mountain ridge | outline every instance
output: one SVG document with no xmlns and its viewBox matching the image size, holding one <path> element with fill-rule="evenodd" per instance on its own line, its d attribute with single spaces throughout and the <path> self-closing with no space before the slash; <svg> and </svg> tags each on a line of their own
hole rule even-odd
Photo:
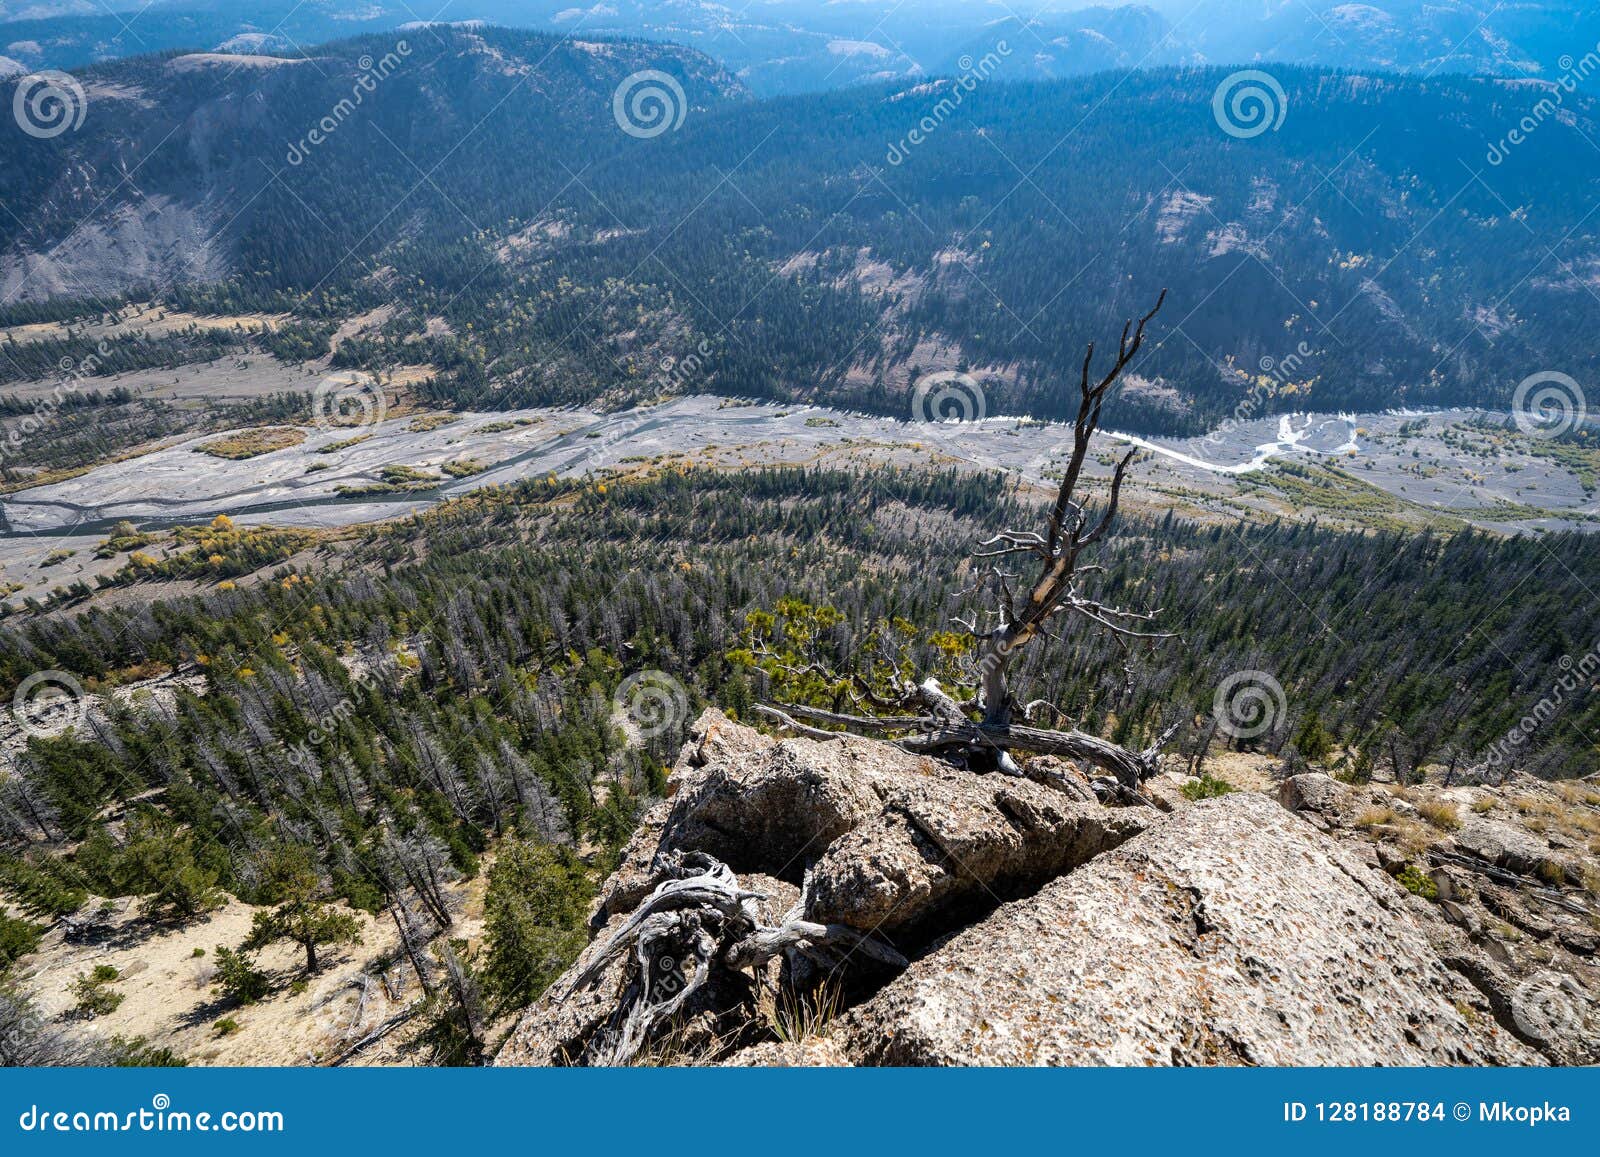
<svg viewBox="0 0 1600 1157">
<path fill-rule="evenodd" d="M 299 144 L 353 90 L 363 49 L 380 56 L 381 36 L 317 49 L 339 63 L 304 92 L 285 74 L 311 65 L 173 70 L 170 56 L 104 65 L 85 74 L 94 109 L 80 132 L 40 142 L 17 132 L 0 137 L 0 202 L 32 206 L 25 231 L 0 220 L 0 272 L 9 302 L 79 279 L 92 294 L 136 293 L 155 276 L 214 313 L 236 306 L 334 318 L 404 299 L 413 308 L 364 345 L 359 369 L 426 362 L 445 371 L 437 400 L 492 407 L 645 397 L 683 386 L 683 364 L 711 391 L 904 414 L 922 374 L 971 371 L 990 411 L 1057 417 L 1087 332 L 1112 330 L 1164 285 L 1175 303 L 1137 373 L 1151 386 L 1119 402 L 1119 425 L 1165 432 L 1202 433 L 1254 395 L 1269 409 L 1340 410 L 1506 402 L 1518 380 L 1545 364 L 1582 377 L 1597 356 L 1575 337 L 1600 319 L 1594 288 L 1600 241 L 1586 213 L 1600 181 L 1579 137 L 1597 134 L 1594 100 L 1573 93 L 1498 165 L 1489 158 L 1546 90 L 1503 81 L 1278 68 L 1280 123 L 1258 134 L 1229 133 L 1216 99 L 1240 74 L 1192 67 L 1011 84 L 944 80 L 755 100 L 719 65 L 692 50 L 630 41 L 562 42 L 536 33 L 438 28 L 312 150 Z M 629 133 L 615 106 L 624 83 L 660 71 L 685 91 L 662 132 Z M 93 253 L 105 277 L 74 267 L 68 237 L 86 211 L 95 221 L 77 246 Z M 560 77 L 528 79 L 547 52 Z M 142 129 L 119 134 L 116 117 L 136 114 Z"/>
</svg>

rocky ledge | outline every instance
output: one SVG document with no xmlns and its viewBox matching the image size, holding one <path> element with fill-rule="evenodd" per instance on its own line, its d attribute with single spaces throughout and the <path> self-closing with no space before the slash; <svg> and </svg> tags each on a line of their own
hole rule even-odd
<svg viewBox="0 0 1600 1157">
<path fill-rule="evenodd" d="M 752 911 L 870 936 L 903 962 L 848 950 L 819 967 L 814 954 L 791 953 L 750 969 L 719 969 L 644 1054 L 652 1062 L 769 1065 L 1272 1064 L 1295 1065 L 1588 1063 L 1600 1058 L 1600 971 L 1593 962 L 1597 924 L 1591 849 L 1557 835 L 1600 813 L 1600 793 L 1527 782 L 1509 787 L 1434 789 L 1355 788 L 1315 773 L 1191 803 L 1171 773 L 1151 785 L 1156 807 L 1103 808 L 1070 763 L 1036 761 L 1022 778 L 975 774 L 865 739 L 775 739 L 707 711 L 673 769 L 669 797 L 649 812 L 597 903 L 589 949 L 520 1020 L 497 1064 L 586 1064 L 619 1025 L 620 994 L 672 979 L 604 946 L 686 853 L 706 853 L 732 869 Z M 1572 825 L 1523 823 L 1541 802 L 1580 809 Z"/>
</svg>

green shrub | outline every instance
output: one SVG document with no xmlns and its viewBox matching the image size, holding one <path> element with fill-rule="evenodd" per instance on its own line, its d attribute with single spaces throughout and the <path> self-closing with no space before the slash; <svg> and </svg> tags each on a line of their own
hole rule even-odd
<svg viewBox="0 0 1600 1157">
<path fill-rule="evenodd" d="M 1334 748 L 1335 742 L 1324 726 L 1317 710 L 1313 708 L 1305 718 L 1293 741 L 1294 745 L 1307 760 L 1318 762 L 1325 760 Z"/>
<path fill-rule="evenodd" d="M 112 1037 L 110 1042 L 111 1052 L 109 1064 L 115 1067 L 187 1067 L 188 1061 L 170 1048 L 149 1045 L 145 1037 L 126 1038 L 119 1035 Z"/>
<path fill-rule="evenodd" d="M 4 975 L 17 959 L 35 950 L 43 933 L 43 929 L 24 920 L 0 912 L 0 976 Z"/>
<path fill-rule="evenodd" d="M 1180 790 L 1184 797 L 1192 801 L 1217 798 L 1233 792 L 1235 788 L 1225 780 L 1213 776 L 1208 773 L 1204 773 L 1199 777 L 1181 786 Z"/>
<path fill-rule="evenodd" d="M 46 920 L 76 912 L 88 897 L 70 864 L 44 857 L 37 860 L 5 855 L 0 857 L 0 884 L 19 901 L 23 911 Z"/>
<path fill-rule="evenodd" d="M 89 974 L 79 973 L 71 985 L 71 990 L 75 998 L 75 1009 L 78 1014 L 89 1018 L 114 1012 L 125 999 L 125 995 L 108 986 L 120 976 L 116 968 L 104 964 L 95 966 Z"/>
<path fill-rule="evenodd" d="M 252 960 L 244 951 L 218 946 L 216 950 L 217 970 L 212 982 L 229 1000 L 242 1005 L 252 1004 L 264 998 L 270 990 L 270 983 L 266 975 L 255 967 Z"/>
<path fill-rule="evenodd" d="M 1429 874 L 1416 865 L 1407 863 L 1397 877 L 1399 883 L 1412 893 L 1431 901 L 1438 901 L 1438 887 Z"/>
<path fill-rule="evenodd" d="M 125 842 L 117 872 L 130 891 L 144 896 L 147 910 L 181 918 L 190 918 L 225 904 L 227 898 L 218 885 L 219 872 L 199 862 L 193 833 L 181 830 L 177 822 L 148 807 L 135 813 L 127 822 Z"/>
<path fill-rule="evenodd" d="M 291 940 L 306 953 L 305 972 L 312 975 L 320 969 L 318 948 L 362 943 L 361 923 L 353 914 L 340 910 L 320 897 L 321 884 L 314 859 L 305 848 L 286 846 L 275 851 L 268 861 L 266 891 L 276 903 L 276 908 L 255 912 L 250 933 L 243 945 L 244 949 L 258 949 L 279 940 Z"/>
<path fill-rule="evenodd" d="M 485 925 L 488 948 L 484 980 L 489 995 L 503 1010 L 524 1007 L 538 997 L 577 956 L 587 942 L 586 916 L 594 889 L 584 865 L 566 848 L 513 839 L 505 840 L 489 873 L 485 907 Z"/>
</svg>

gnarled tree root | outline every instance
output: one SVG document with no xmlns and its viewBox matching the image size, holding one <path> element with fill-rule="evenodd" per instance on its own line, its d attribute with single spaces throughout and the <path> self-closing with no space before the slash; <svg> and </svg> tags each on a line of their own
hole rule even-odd
<svg viewBox="0 0 1600 1157">
<path fill-rule="evenodd" d="M 1159 773 L 1161 749 L 1177 729 L 1176 725 L 1163 733 L 1153 744 L 1139 753 L 1081 731 L 1050 730 L 1016 725 L 998 726 L 971 721 L 929 717 L 896 717 L 880 718 L 827 711 L 803 705 L 784 704 L 779 707 L 757 703 L 754 711 L 796 732 L 816 738 L 835 738 L 841 733 L 799 723 L 797 717 L 844 728 L 849 733 L 887 737 L 903 749 L 920 754 L 938 754 L 960 749 L 988 748 L 1055 755 L 1086 762 L 1110 774 L 1116 784 L 1112 792 L 1127 802 L 1148 802 L 1137 790 L 1143 781 Z M 914 735 L 892 738 L 892 732 L 914 730 Z"/>
<path fill-rule="evenodd" d="M 757 970 L 780 954 L 795 953 L 827 969 L 840 968 L 853 955 L 903 969 L 909 962 L 889 945 L 848 926 L 820 924 L 803 919 L 806 893 L 777 926 L 763 924 L 759 904 L 764 895 L 743 891 L 729 866 L 703 852 L 664 856 L 657 868 L 658 885 L 604 944 L 561 997 L 563 1001 L 598 978 L 610 962 L 631 949 L 631 958 L 612 1024 L 588 1048 L 585 1059 L 595 1065 L 623 1065 L 632 1061 L 660 1027 L 671 1021 L 720 969 L 734 971 Z"/>
</svg>

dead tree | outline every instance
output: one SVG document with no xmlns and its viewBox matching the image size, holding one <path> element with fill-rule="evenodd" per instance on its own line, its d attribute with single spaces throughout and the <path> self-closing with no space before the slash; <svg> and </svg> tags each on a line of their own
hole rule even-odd
<svg viewBox="0 0 1600 1157">
<path fill-rule="evenodd" d="M 1018 775 L 1010 750 L 1060 755 L 1090 763 L 1114 776 L 1118 795 L 1136 794 L 1139 783 L 1156 772 L 1159 749 L 1172 731 L 1138 753 L 1078 730 L 1047 730 L 1024 725 L 1030 711 L 1013 696 L 1012 671 L 1020 655 L 1039 638 L 1055 638 L 1052 628 L 1072 617 L 1109 632 L 1127 654 L 1130 646 L 1174 637 L 1147 628 L 1160 611 L 1137 612 L 1108 605 L 1089 595 L 1084 584 L 1103 569 L 1082 563 L 1084 552 L 1104 540 L 1116 517 L 1126 473 L 1138 451 L 1129 451 L 1115 464 L 1104 509 L 1091 511 L 1082 494 L 1083 471 L 1108 393 L 1143 346 L 1147 326 L 1165 302 L 1164 289 L 1151 311 L 1124 324 L 1115 361 L 1097 378 L 1093 372 L 1095 345 L 1089 344 L 1082 365 L 1071 455 L 1043 530 L 1004 530 L 978 545 L 974 557 L 984 565 L 977 593 L 992 597 L 995 605 L 957 622 L 976 642 L 976 689 L 966 701 L 945 692 L 934 679 L 899 680 L 887 695 L 859 675 L 851 676 L 856 714 L 792 704 L 762 704 L 757 710 L 792 730 L 821 737 L 837 735 L 827 727 L 892 737 L 903 747 L 917 752 L 987 754 L 992 767 Z M 1020 559 L 1037 568 L 1026 587 L 1005 566 Z"/>
</svg>

